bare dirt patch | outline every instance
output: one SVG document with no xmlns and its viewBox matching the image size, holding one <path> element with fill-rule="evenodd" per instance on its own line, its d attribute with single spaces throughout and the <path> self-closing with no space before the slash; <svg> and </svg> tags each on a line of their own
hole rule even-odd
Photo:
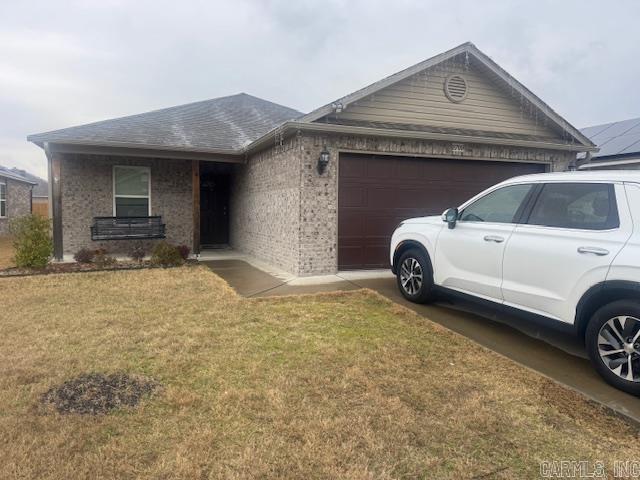
<svg viewBox="0 0 640 480">
<path fill-rule="evenodd" d="M 99 373 L 89 373 L 72 379 L 52 388 L 42 395 L 41 400 L 42 404 L 54 408 L 58 413 L 67 414 L 87 414 L 91 415 L 106 414 L 113 410 L 124 407 L 134 407 L 145 397 L 151 396 L 160 386 L 152 380 L 139 376 L 131 376 L 124 373 L 105 374 Z"/>
</svg>

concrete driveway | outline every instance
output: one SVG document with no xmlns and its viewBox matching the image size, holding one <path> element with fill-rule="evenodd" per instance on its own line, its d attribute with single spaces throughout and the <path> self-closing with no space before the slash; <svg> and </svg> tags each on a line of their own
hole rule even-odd
<svg viewBox="0 0 640 480">
<path fill-rule="evenodd" d="M 390 275 L 380 278 L 369 278 L 365 275 L 346 274 L 340 279 L 325 283 L 297 281 L 295 285 L 259 269 L 242 260 L 219 260 L 202 262 L 223 278 L 240 294 L 247 297 L 274 296 L 370 288 L 427 318 L 469 338 L 476 342 L 574 389 L 603 404 L 640 425 L 640 399 L 610 387 L 595 372 L 587 359 L 581 343 L 574 337 L 537 326 L 533 326 L 518 318 L 461 302 L 441 302 L 430 305 L 419 305 L 406 301 L 397 289 L 394 278 Z"/>
</svg>

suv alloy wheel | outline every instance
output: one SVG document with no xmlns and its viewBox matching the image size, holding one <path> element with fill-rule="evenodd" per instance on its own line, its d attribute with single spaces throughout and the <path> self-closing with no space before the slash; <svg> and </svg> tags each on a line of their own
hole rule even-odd
<svg viewBox="0 0 640 480">
<path fill-rule="evenodd" d="M 640 302 L 627 300 L 621 300 L 606 305 L 598 310 L 593 316 L 587 327 L 586 336 L 586 345 L 591 361 L 598 372 L 607 382 L 617 388 L 636 395 L 640 394 Z"/>
<path fill-rule="evenodd" d="M 424 253 L 417 249 L 411 249 L 402 254 L 398 262 L 397 279 L 397 283 L 400 290 L 404 297 L 413 302 L 424 303 L 431 301 L 434 298 L 432 273 L 430 264 Z"/>
</svg>

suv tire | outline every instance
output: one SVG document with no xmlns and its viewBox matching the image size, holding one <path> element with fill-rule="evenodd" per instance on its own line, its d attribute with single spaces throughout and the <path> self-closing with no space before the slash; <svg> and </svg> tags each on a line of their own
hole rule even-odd
<svg viewBox="0 0 640 480">
<path fill-rule="evenodd" d="M 405 298 L 410 301 L 416 303 L 427 303 L 433 300 L 435 296 L 433 285 L 433 275 L 430 261 L 427 256 L 421 250 L 413 248 L 408 250 L 401 255 L 398 263 L 396 279 L 398 287 Z"/>
<path fill-rule="evenodd" d="M 634 395 L 640 395 L 640 302 L 631 300 L 622 300 L 613 302 L 602 307 L 594 313 L 589 322 L 585 334 L 586 347 L 590 360 L 597 371 L 610 385 Z"/>
</svg>

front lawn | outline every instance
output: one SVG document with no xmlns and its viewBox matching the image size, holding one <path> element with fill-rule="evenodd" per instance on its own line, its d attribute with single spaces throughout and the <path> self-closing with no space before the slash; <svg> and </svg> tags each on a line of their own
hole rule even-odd
<svg viewBox="0 0 640 480">
<path fill-rule="evenodd" d="M 624 460 L 640 458 L 637 431 L 575 394 L 369 291 L 251 300 L 241 299 L 221 280 L 203 267 L 177 269 L 75 274 L 0 279 L 0 478 L 347 478 L 538 478 L 540 460 Z M 89 372 L 108 373 L 124 372 L 149 377 L 163 386 L 160 393 L 133 407 L 98 416 L 53 413 L 38 403 L 44 391 L 69 379 Z"/>
</svg>

